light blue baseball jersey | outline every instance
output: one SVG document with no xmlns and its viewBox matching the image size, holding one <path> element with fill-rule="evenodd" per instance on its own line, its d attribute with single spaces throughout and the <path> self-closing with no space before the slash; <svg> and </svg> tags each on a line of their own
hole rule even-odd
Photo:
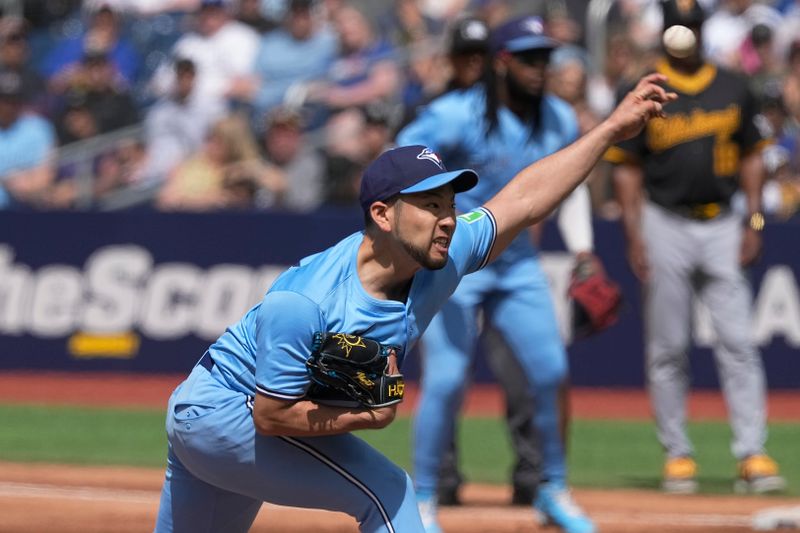
<svg viewBox="0 0 800 533">
<path fill-rule="evenodd" d="M 310 384 L 305 365 L 315 331 L 334 331 L 360 335 L 397 348 L 398 365 L 418 339 L 434 315 L 456 288 L 462 277 L 483 267 L 487 262 L 496 234 L 494 219 L 488 210 L 480 208 L 459 217 L 449 251 L 449 259 L 445 267 L 439 270 L 421 270 L 414 277 L 406 302 L 376 299 L 366 292 L 358 277 L 356 266 L 358 248 L 364 238 L 361 232 L 351 235 L 325 251 L 305 258 L 278 278 L 260 303 L 250 309 L 240 321 L 228 329 L 209 350 L 226 381 L 235 390 L 253 396 L 257 392 L 280 399 L 295 400 L 304 397 Z"/>
<path fill-rule="evenodd" d="M 501 106 L 498 111 L 499 126 L 487 137 L 488 124 L 484 115 L 485 93 L 481 85 L 466 90 L 450 92 L 430 103 L 413 122 L 403 129 L 397 136 L 397 145 L 422 144 L 437 152 L 449 168 L 470 168 L 475 170 L 481 178 L 476 187 L 457 196 L 456 201 L 459 211 L 466 212 L 482 205 L 500 191 L 517 173 L 530 164 L 566 146 L 576 139 L 579 133 L 576 116 L 568 104 L 555 96 L 547 95 L 541 101 L 541 124 L 532 135 L 531 127 L 506 107 Z M 526 232 L 522 232 L 501 256 L 499 262 L 511 263 L 522 257 L 536 255 L 536 249 Z"/>
<path fill-rule="evenodd" d="M 522 232 L 494 262 L 482 271 L 463 280 L 447 306 L 434 318 L 424 338 L 427 351 L 423 363 L 422 389 L 417 408 L 414 437 L 414 470 L 416 489 L 422 493 L 432 493 L 437 487 L 443 454 L 451 439 L 451 432 L 474 355 L 478 332 L 476 317 L 479 307 L 485 311 L 484 319 L 501 333 L 517 358 L 535 397 L 534 423 L 542 456 L 542 478 L 562 483 L 567 475 L 560 435 L 557 401 L 558 388 L 567 372 L 566 355 L 559 333 L 547 279 L 538 262 L 537 249 L 527 232 Z M 431 102 L 397 137 L 398 145 L 423 144 L 436 151 L 448 167 L 474 169 L 481 177 L 477 187 L 456 196 L 458 210 L 466 211 L 483 204 L 497 193 L 524 167 L 572 143 L 578 136 L 577 120 L 570 106 L 555 96 L 547 95 L 541 100 L 539 123 L 535 129 L 503 105 L 498 108 L 498 126 L 487 136 L 486 94 L 481 85 L 470 89 L 450 92 Z"/>
</svg>

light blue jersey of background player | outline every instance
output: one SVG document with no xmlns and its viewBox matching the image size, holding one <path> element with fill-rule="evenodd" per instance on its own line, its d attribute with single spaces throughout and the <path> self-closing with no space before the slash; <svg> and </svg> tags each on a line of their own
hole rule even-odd
<svg viewBox="0 0 800 533">
<path fill-rule="evenodd" d="M 535 504 L 544 517 L 570 532 L 593 531 L 592 523 L 572 506 L 559 505 L 566 495 L 566 465 L 561 433 L 558 394 L 567 374 L 566 356 L 554 310 L 548 282 L 537 258 L 537 249 L 530 236 L 523 231 L 496 261 L 480 272 L 465 278 L 452 297 L 432 321 L 423 338 L 423 382 L 414 428 L 414 483 L 420 497 L 424 520 L 429 532 L 439 531 L 434 518 L 427 516 L 436 503 L 434 498 L 442 459 L 450 443 L 469 375 L 478 334 L 478 312 L 483 311 L 485 320 L 501 333 L 518 360 L 531 386 L 535 407 L 533 420 L 541 450 L 543 483 Z M 578 136 L 577 120 L 571 106 L 554 96 L 543 94 L 538 110 L 538 123 L 536 128 L 502 104 L 497 108 L 497 126 L 488 134 L 486 83 L 466 90 L 450 92 L 429 104 L 397 137 L 398 144 L 420 143 L 432 147 L 448 166 L 474 168 L 481 177 L 479 185 L 457 197 L 458 211 L 466 212 L 483 204 L 505 186 L 523 167 L 568 145 Z M 574 252 L 591 250 L 591 232 L 588 191 L 579 189 L 580 198 L 573 193 L 570 211 L 562 211 L 561 215 L 574 214 L 571 225 L 560 224 L 568 246 Z M 508 22 L 494 32 L 520 39 L 529 39 L 513 49 L 515 53 L 551 49 L 555 43 L 536 32 L 536 17 L 527 17 Z M 581 237 L 569 239 L 565 228 L 578 231 Z"/>
</svg>

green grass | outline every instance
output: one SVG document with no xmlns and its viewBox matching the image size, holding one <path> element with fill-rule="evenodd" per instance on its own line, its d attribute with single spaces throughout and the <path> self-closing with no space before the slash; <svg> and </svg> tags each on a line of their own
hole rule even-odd
<svg viewBox="0 0 800 533">
<path fill-rule="evenodd" d="M 164 465 L 166 449 L 163 412 L 159 410 L 127 410 L 49 406 L 0 405 L 0 460 L 23 462 L 31 461 L 82 464 L 112 464 L 159 467 Z M 575 420 L 571 431 L 569 459 L 572 483 L 576 486 L 604 487 L 657 488 L 660 478 L 662 453 L 656 442 L 652 423 L 644 421 Z M 489 418 L 469 418 L 462 421 L 460 439 L 464 472 L 471 482 L 507 483 L 511 465 L 511 456 L 506 429 L 502 420 Z M 696 447 L 700 471 L 701 491 L 711 493 L 730 493 L 736 465 L 729 452 L 730 431 L 724 422 L 704 422 L 691 424 L 690 432 Z M 790 483 L 789 495 L 800 495 L 800 457 L 797 453 L 797 444 L 800 440 L 800 424 L 796 423 L 771 424 L 769 447 Z M 410 419 L 402 418 L 385 430 L 359 432 L 361 436 L 407 470 L 411 467 L 410 438 Z"/>
<path fill-rule="evenodd" d="M 166 454 L 166 436 L 164 428 L 164 413 L 160 410 L 125 410 L 85 408 L 54 406 L 22 406 L 0 405 L 0 460 L 23 462 L 29 461 L 103 465 L 116 464 L 139 466 L 164 466 Z"/>
</svg>

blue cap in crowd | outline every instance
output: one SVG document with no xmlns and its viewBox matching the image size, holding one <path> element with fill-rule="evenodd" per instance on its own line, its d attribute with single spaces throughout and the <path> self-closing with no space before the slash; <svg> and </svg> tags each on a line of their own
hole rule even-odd
<svg viewBox="0 0 800 533">
<path fill-rule="evenodd" d="M 397 194 L 416 193 L 435 189 L 451 182 L 455 192 L 463 192 L 475 186 L 478 181 L 478 175 L 472 170 L 466 169 L 447 171 L 439 156 L 423 145 L 411 145 L 388 150 L 382 154 L 365 169 L 362 179 L 360 191 L 360 203 L 365 212 L 373 202 L 386 200 Z"/>
<path fill-rule="evenodd" d="M 514 53 L 538 49 L 553 49 L 559 47 L 559 42 L 545 35 L 545 28 L 543 20 L 539 17 L 533 16 L 525 16 L 510 20 L 497 27 L 492 33 L 490 40 L 492 53 L 496 54 L 502 51 Z"/>
</svg>

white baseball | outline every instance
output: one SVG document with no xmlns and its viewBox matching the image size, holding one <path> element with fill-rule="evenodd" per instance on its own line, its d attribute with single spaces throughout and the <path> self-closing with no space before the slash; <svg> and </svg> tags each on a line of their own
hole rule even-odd
<svg viewBox="0 0 800 533">
<path fill-rule="evenodd" d="M 696 38 L 694 32 L 686 26 L 680 25 L 672 25 L 664 31 L 662 40 L 665 48 L 668 53 L 674 57 L 679 58 L 683 58 L 687 57 L 693 53 L 697 44 Z"/>
</svg>

